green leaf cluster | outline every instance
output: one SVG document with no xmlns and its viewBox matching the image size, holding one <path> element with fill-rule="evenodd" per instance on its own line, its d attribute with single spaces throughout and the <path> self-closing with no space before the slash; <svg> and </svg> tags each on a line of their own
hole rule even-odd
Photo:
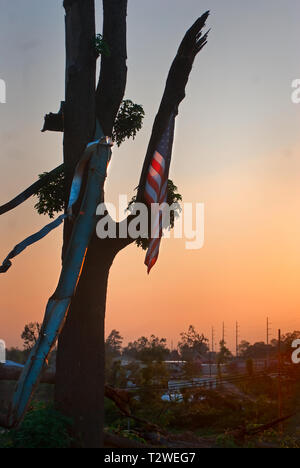
<svg viewBox="0 0 300 468">
<path fill-rule="evenodd" d="M 114 124 L 113 132 L 112 136 L 118 147 L 127 139 L 131 138 L 135 139 L 136 135 L 141 128 L 145 114 L 144 110 L 142 106 L 134 103 L 129 99 L 123 101 L 121 105 Z"/>
<path fill-rule="evenodd" d="M 101 34 L 97 34 L 95 40 L 95 48 L 97 56 L 104 55 L 105 57 L 109 57 L 111 55 L 110 50 L 108 45 Z"/>
<path fill-rule="evenodd" d="M 41 214 L 47 215 L 51 218 L 53 218 L 55 213 L 63 212 L 64 206 L 64 182 L 65 178 L 64 173 L 64 169 L 60 168 L 53 176 L 50 181 L 34 194 L 38 197 L 38 201 L 34 206 L 38 213 Z M 41 178 L 48 174 L 46 172 L 38 176 Z"/>
<path fill-rule="evenodd" d="M 167 202 L 169 206 L 173 206 L 174 209 L 170 211 L 170 222 L 169 226 L 164 226 L 164 228 L 169 230 L 173 229 L 175 224 L 175 220 L 179 217 L 182 210 L 180 203 L 182 200 L 182 195 L 178 193 L 178 188 L 170 178 L 168 181 L 167 198 Z M 150 239 L 145 235 L 144 237 L 140 237 L 135 240 L 135 244 L 140 247 L 144 250 L 148 250 Z M 136 202 L 136 196 L 134 196 L 129 203 L 128 210 L 131 211 L 133 210 L 133 207 Z"/>
</svg>

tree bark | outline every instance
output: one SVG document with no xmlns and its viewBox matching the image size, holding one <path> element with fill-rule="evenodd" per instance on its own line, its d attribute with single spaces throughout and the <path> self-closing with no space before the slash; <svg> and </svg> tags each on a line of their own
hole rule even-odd
<svg viewBox="0 0 300 468">
<path fill-rule="evenodd" d="M 96 63 L 95 40 L 95 11 L 94 0 L 65 0 L 64 4 L 66 12 L 65 22 L 66 40 L 66 62 L 64 120 L 64 165 L 66 181 L 66 200 L 68 199 L 69 191 L 75 168 L 88 142 L 92 139 L 95 127 L 95 83 Z"/>
<path fill-rule="evenodd" d="M 103 0 L 103 39 L 108 46 L 109 50 L 108 57 L 104 53 L 101 57 L 101 67 L 99 81 L 96 94 L 96 115 L 106 136 L 111 136 L 114 123 L 117 114 L 125 92 L 127 76 L 127 67 L 126 63 L 127 57 L 126 25 L 127 7 L 127 0 Z"/>
<path fill-rule="evenodd" d="M 103 335 L 102 326 L 93 314 L 98 314 L 98 309 L 89 312 L 89 300 L 94 296 L 87 291 L 83 307 L 76 307 L 76 297 L 70 308 L 70 316 L 65 329 L 59 340 L 57 355 L 57 369 L 56 374 L 55 397 L 56 406 L 73 420 L 75 433 L 82 435 L 83 446 L 89 447 L 93 446 L 97 447 L 101 446 L 101 427 L 103 420 L 102 415 L 97 411 L 102 393 L 98 385 L 101 378 L 101 366 L 99 372 L 99 358 L 93 346 Z M 95 9 L 94 0 L 65 0 L 64 5 L 66 13 L 65 21 L 66 31 L 66 85 L 64 113 L 64 163 L 66 183 L 65 199 L 67 200 L 71 183 L 75 168 L 88 142 L 92 140 L 95 127 L 95 91 L 96 55 L 94 46 L 95 42 Z M 108 265 L 101 264 L 96 278 L 99 278 L 101 294 L 106 296 L 106 287 L 108 272 Z M 69 241 L 72 229 L 72 222 L 66 221 L 64 228 L 64 252 Z M 82 280 L 77 292 L 78 296 L 86 286 L 85 275 L 83 270 Z"/>
</svg>

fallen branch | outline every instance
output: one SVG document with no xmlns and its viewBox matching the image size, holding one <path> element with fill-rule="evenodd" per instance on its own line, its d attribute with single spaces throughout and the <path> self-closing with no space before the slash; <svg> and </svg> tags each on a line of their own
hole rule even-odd
<svg viewBox="0 0 300 468">
<path fill-rule="evenodd" d="M 232 436 L 237 440 L 243 440 L 247 437 L 252 437 L 273 428 L 291 418 L 295 414 L 291 414 L 275 420 L 268 423 L 252 429 L 249 429 L 243 428 L 232 431 L 231 431 L 227 434 Z"/>
<path fill-rule="evenodd" d="M 278 425 L 294 416 L 294 414 L 289 414 L 291 415 L 285 416 L 283 417 L 266 424 L 261 426 L 257 428 L 246 431 L 246 435 L 252 435 L 250 436 L 256 435 L 260 433 L 273 428 L 273 427 Z"/>
</svg>

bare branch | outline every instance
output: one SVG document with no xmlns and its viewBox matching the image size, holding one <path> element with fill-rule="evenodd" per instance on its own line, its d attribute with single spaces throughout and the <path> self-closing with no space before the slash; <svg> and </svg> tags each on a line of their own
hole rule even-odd
<svg viewBox="0 0 300 468">
<path fill-rule="evenodd" d="M 185 96 L 185 90 L 193 64 L 195 57 L 199 52 L 207 43 L 207 33 L 202 36 L 202 30 L 210 13 L 208 11 L 200 17 L 186 33 L 181 43 L 176 56 L 171 66 L 168 76 L 165 89 L 159 109 L 154 122 L 151 136 L 146 155 L 140 179 L 137 200 L 140 201 L 143 199 L 143 189 L 149 164 L 157 145 L 166 127 L 169 118 L 172 112 L 178 113 L 178 106 Z"/>
<path fill-rule="evenodd" d="M 185 96 L 185 88 L 188 81 L 194 60 L 199 51 L 206 45 L 208 32 L 202 35 L 202 30 L 209 15 L 208 11 L 200 17 L 186 33 L 181 43 L 176 56 L 171 66 L 168 76 L 165 89 L 159 109 L 153 125 L 152 133 L 145 158 L 137 195 L 137 201 L 143 201 L 143 189 L 148 168 L 156 146 L 164 131 L 170 116 L 171 112 L 178 112 L 178 106 Z M 114 251 L 120 251 L 135 241 L 130 237 L 128 231 L 126 239 L 123 232 L 126 232 L 126 227 L 135 216 L 129 215 L 125 220 L 116 224 L 117 236 L 114 240 Z M 122 232 L 122 236 L 118 233 Z"/>
<path fill-rule="evenodd" d="M 66 202 L 68 197 L 72 179 L 75 168 L 88 142 L 92 139 L 95 128 L 95 84 L 96 56 L 94 48 L 95 34 L 95 11 L 94 0 L 65 0 L 64 5 L 66 12 L 65 20 L 66 30 L 66 81 L 64 113 L 64 154 L 66 185 L 65 190 Z"/>
<path fill-rule="evenodd" d="M 44 120 L 44 125 L 42 130 L 41 131 L 43 132 L 48 131 L 63 132 L 64 130 L 64 102 L 61 102 L 61 106 L 58 112 L 59 113 L 50 113 L 45 115 Z"/>
<path fill-rule="evenodd" d="M 103 39 L 109 47 L 109 54 L 102 54 L 101 59 L 101 68 L 99 80 L 96 93 L 96 115 L 101 125 L 105 135 L 111 136 L 114 123 L 116 117 L 125 92 L 127 77 L 127 69 L 126 62 L 127 58 L 126 33 L 127 0 L 103 0 L 103 11 L 104 15 L 103 24 Z"/>
</svg>

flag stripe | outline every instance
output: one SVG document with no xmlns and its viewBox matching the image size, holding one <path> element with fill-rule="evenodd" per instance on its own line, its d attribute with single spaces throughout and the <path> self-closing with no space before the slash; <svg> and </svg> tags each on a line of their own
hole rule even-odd
<svg viewBox="0 0 300 468">
<path fill-rule="evenodd" d="M 153 188 L 151 186 L 147 180 L 146 185 L 146 193 L 148 197 L 151 201 L 151 203 L 156 203 L 157 201 L 157 194 Z"/>
<path fill-rule="evenodd" d="M 155 151 L 153 159 L 158 162 L 158 163 L 162 168 L 163 171 L 165 168 L 165 160 L 163 156 L 157 151 Z"/>
<path fill-rule="evenodd" d="M 148 176 L 148 180 L 149 178 L 153 178 L 155 181 L 159 189 L 161 187 L 162 183 L 162 176 L 158 173 L 154 167 L 150 167 Z"/>
<path fill-rule="evenodd" d="M 152 188 L 155 192 L 156 193 L 156 197 L 157 201 L 159 199 L 160 191 L 160 184 L 158 183 L 159 181 L 152 177 L 150 171 L 149 172 L 147 177 L 147 181 L 148 183 Z"/>
<path fill-rule="evenodd" d="M 170 116 L 169 122 L 157 146 L 150 163 L 146 179 L 144 197 L 150 209 L 153 203 L 159 203 L 159 205 L 167 202 L 168 177 L 171 155 L 173 139 L 175 118 L 175 113 Z M 157 261 L 159 252 L 161 239 L 163 234 L 163 216 L 162 211 L 158 208 L 156 216 L 150 221 L 154 224 L 151 227 L 151 237 L 145 260 L 149 273 L 156 262 Z"/>
<path fill-rule="evenodd" d="M 163 175 L 163 171 L 164 173 L 163 167 L 154 159 L 153 158 L 151 165 L 156 172 L 162 177 Z"/>
</svg>

